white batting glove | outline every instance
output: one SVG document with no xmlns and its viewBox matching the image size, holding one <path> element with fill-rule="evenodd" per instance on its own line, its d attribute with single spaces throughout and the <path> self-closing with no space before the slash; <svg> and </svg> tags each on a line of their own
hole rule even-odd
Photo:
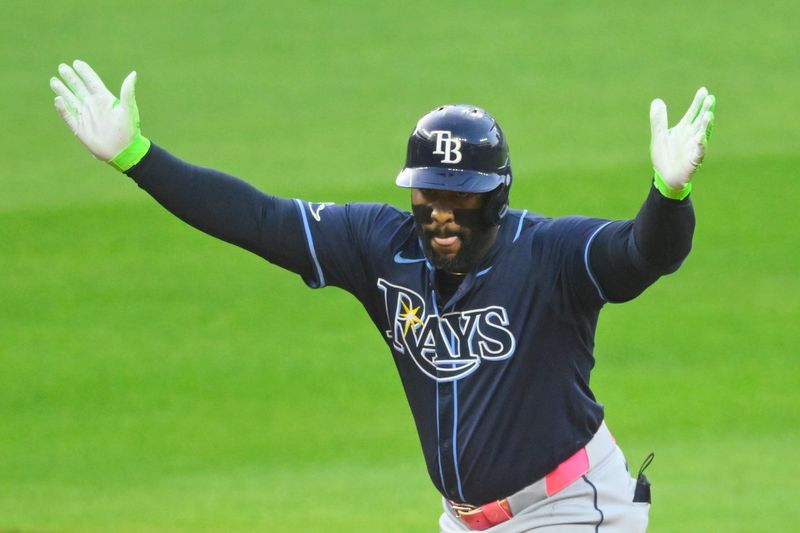
<svg viewBox="0 0 800 533">
<path fill-rule="evenodd" d="M 715 97 L 709 94 L 706 88 L 702 87 L 697 91 L 694 100 L 684 116 L 673 128 L 668 129 L 667 107 L 661 99 L 652 100 L 650 111 L 651 133 L 651 158 L 654 170 L 654 184 L 663 195 L 672 199 L 681 200 L 691 193 L 691 177 L 703 161 L 707 144 L 713 130 L 714 119 Z"/>
<path fill-rule="evenodd" d="M 146 154 L 151 142 L 141 135 L 139 114 L 135 99 L 136 71 L 131 72 L 122 82 L 119 100 L 108 90 L 100 78 L 88 64 L 76 59 L 71 67 L 65 64 L 59 65 L 58 71 L 63 81 L 55 77 L 51 78 L 50 86 L 56 94 L 54 104 L 63 119 L 78 139 L 85 145 L 95 158 L 107 162 L 119 170 L 124 171 L 136 164 Z"/>
</svg>

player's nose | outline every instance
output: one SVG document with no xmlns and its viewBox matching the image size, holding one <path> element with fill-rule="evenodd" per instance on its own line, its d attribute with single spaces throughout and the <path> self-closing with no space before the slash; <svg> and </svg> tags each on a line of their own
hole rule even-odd
<svg viewBox="0 0 800 533">
<path fill-rule="evenodd" d="M 452 208 L 439 202 L 436 202 L 431 206 L 432 208 L 431 218 L 434 223 L 440 224 L 444 224 L 449 223 L 454 221 L 454 216 Z"/>
</svg>

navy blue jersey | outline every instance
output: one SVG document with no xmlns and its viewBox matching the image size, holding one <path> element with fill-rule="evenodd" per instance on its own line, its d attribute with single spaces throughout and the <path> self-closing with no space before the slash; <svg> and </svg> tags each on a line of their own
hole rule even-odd
<svg viewBox="0 0 800 533">
<path fill-rule="evenodd" d="M 545 475 L 587 443 L 602 422 L 603 410 L 589 388 L 595 330 L 599 310 L 606 301 L 622 301 L 635 297 L 661 275 L 675 271 L 689 252 L 695 220 L 690 200 L 675 201 L 662 197 L 654 187 L 634 220 L 610 221 L 582 217 L 548 218 L 513 210 L 503 219 L 497 238 L 478 266 L 447 299 L 440 294 L 436 270 L 427 262 L 410 214 L 385 204 L 334 205 L 276 198 L 224 173 L 187 164 L 153 144 L 147 155 L 127 173 L 154 198 L 182 220 L 210 234 L 247 249 L 280 266 L 300 274 L 310 287 L 338 286 L 358 297 L 391 351 L 411 408 L 431 478 L 444 497 L 477 505 L 508 496 Z"/>
<path fill-rule="evenodd" d="M 351 292 L 361 301 L 392 352 L 415 420 L 430 475 L 437 488 L 449 499 L 467 502 L 485 502 L 504 497 L 540 478 L 587 443 L 602 421 L 603 411 L 589 388 L 595 327 L 604 298 L 589 269 L 588 250 L 593 236 L 609 221 L 577 217 L 550 219 L 512 210 L 501 227 L 498 238 L 475 271 L 467 275 L 449 301 L 437 293 L 436 272 L 426 260 L 410 214 L 389 206 L 372 204 L 328 205 L 296 201 L 306 238 L 305 247 L 313 266 L 311 274 L 304 272 L 305 258 L 297 258 L 298 269 L 311 287 L 334 285 Z"/>
</svg>

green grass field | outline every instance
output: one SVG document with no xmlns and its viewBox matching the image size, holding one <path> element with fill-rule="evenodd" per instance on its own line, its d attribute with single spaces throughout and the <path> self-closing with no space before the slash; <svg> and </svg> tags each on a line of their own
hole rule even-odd
<svg viewBox="0 0 800 533">
<path fill-rule="evenodd" d="M 632 303 L 606 308 L 599 327 L 593 388 L 606 407 L 607 421 L 632 464 L 654 449 L 651 532 L 795 532 L 800 522 L 800 411 L 798 329 L 800 314 L 798 86 L 800 82 L 796 2 L 410 2 L 242 2 L 55 2 L 10 0 L 0 24 L 2 126 L 0 180 L 0 531 L 36 532 L 319 531 L 435 531 L 439 507 L 389 352 L 355 300 L 337 289 L 310 291 L 297 277 L 192 229 L 165 212 L 127 178 L 93 160 L 57 117 L 48 84 L 59 62 L 85 58 L 115 90 L 132 68 L 140 73 L 137 93 L 144 134 L 186 160 L 231 172 L 274 194 L 323 201 L 384 201 L 405 207 L 409 197 L 392 183 L 404 160 L 406 139 L 419 115 L 444 102 L 467 102 L 486 107 L 499 119 L 510 140 L 515 172 L 512 205 L 555 216 L 574 213 L 619 218 L 633 217 L 648 190 L 649 101 L 664 98 L 674 124 L 702 83 L 718 96 L 716 131 L 693 194 L 698 220 L 694 250 L 678 274 L 664 279 Z"/>
</svg>

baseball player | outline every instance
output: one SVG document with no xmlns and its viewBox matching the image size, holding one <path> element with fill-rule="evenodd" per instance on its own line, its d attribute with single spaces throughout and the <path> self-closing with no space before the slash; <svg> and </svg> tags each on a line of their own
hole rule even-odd
<svg viewBox="0 0 800 533">
<path fill-rule="evenodd" d="M 655 99 L 650 109 L 653 181 L 636 218 L 618 221 L 581 217 L 547 218 L 525 210 L 508 209 L 512 174 L 507 142 L 497 121 L 483 109 L 464 105 L 444 105 L 421 117 L 409 139 L 405 164 L 395 183 L 411 190 L 411 213 L 383 204 L 336 205 L 272 197 L 231 176 L 181 161 L 142 135 L 134 93 L 135 71 L 124 80 L 117 100 L 85 61 L 59 65 L 60 78 L 51 78 L 57 110 L 75 135 L 95 157 L 122 171 L 173 214 L 202 231 L 246 249 L 301 276 L 310 287 L 339 286 L 360 300 L 391 351 L 411 408 L 431 480 L 443 496 L 440 532 L 484 530 L 496 532 L 638 532 L 647 529 L 650 487 L 641 471 L 635 480 L 604 421 L 603 408 L 589 388 L 595 328 L 603 304 L 633 299 L 661 276 L 675 271 L 689 253 L 694 226 L 690 179 L 702 161 L 713 124 L 715 98 L 701 87 L 684 117 L 669 130 L 665 103 Z"/>
</svg>

